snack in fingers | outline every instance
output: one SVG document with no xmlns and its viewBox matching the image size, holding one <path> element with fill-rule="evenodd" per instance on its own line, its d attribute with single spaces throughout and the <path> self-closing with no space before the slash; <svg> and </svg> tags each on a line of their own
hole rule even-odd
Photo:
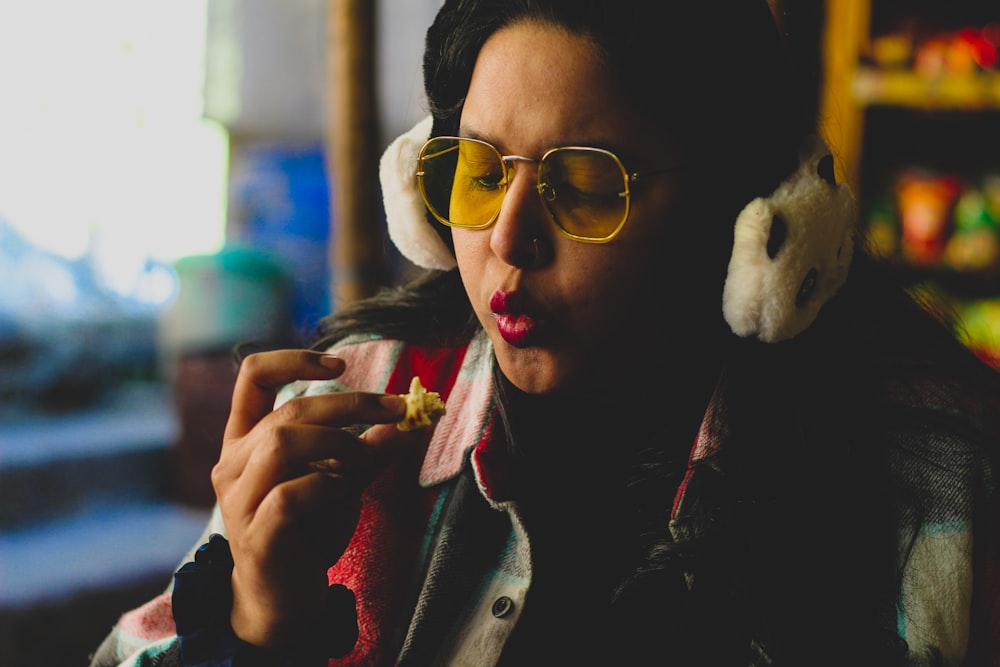
<svg viewBox="0 0 1000 667">
<path fill-rule="evenodd" d="M 411 381 L 409 393 L 401 396 L 406 401 L 406 412 L 403 420 L 397 423 L 397 428 L 402 431 L 409 431 L 434 425 L 445 413 L 445 405 L 438 392 L 427 391 L 423 386 L 418 376 L 414 376 Z"/>
<path fill-rule="evenodd" d="M 434 425 L 445 413 L 445 405 L 438 392 L 432 392 L 425 390 L 418 376 L 414 376 L 411 381 L 409 393 L 399 395 L 406 402 L 406 411 L 403 419 L 395 424 L 400 431 L 410 431 Z M 338 459 L 323 459 L 309 462 L 308 467 L 314 471 L 334 475 L 340 474 L 343 465 Z"/>
</svg>

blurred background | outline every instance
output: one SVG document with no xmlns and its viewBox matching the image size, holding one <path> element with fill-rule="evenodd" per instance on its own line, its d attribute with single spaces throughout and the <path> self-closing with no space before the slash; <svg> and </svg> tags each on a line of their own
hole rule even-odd
<svg viewBox="0 0 1000 667">
<path fill-rule="evenodd" d="M 208 473 L 217 456 L 234 376 L 233 345 L 246 342 L 260 348 L 308 342 L 317 320 L 341 302 L 398 279 L 407 270 L 381 237 L 383 224 L 373 169 L 385 137 L 401 133 L 423 115 L 420 70 L 423 35 L 439 0 L 328 2 L 324 0 L 0 0 L 0 666 L 84 665 L 120 613 L 159 593 L 203 527 L 213 500 Z M 334 178 L 330 156 L 346 144 L 344 182 Z M 363 269 L 335 257 L 338 244 L 368 262 Z M 374 187 L 363 206 L 333 194 L 340 188 L 362 195 Z M 353 221 L 335 233 L 338 209 Z"/>
<path fill-rule="evenodd" d="M 432 0 L 0 0 L 0 665 L 84 665 L 120 613 L 159 593 L 203 526 L 213 501 L 208 475 L 218 453 L 234 377 L 233 345 L 244 342 L 260 348 L 308 343 L 318 319 L 340 305 L 406 278 L 412 270 L 384 240 L 376 161 L 387 143 L 424 115 L 420 68 L 423 34 L 440 2 Z M 840 177 L 854 185 L 864 234 L 909 287 L 961 316 L 963 339 L 985 359 L 1000 360 L 1000 71 L 1000 6 L 993 0 L 775 0 L 772 5 L 801 75 L 813 86 L 820 127 L 839 156 Z M 705 48 L 723 48 L 705 25 Z"/>
</svg>

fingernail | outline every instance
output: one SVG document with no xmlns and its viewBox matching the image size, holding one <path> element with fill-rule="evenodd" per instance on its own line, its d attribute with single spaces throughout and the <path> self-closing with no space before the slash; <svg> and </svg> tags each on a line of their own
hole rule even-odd
<svg viewBox="0 0 1000 667">
<path fill-rule="evenodd" d="M 331 354 L 322 354 L 319 358 L 319 364 L 332 370 L 341 370 L 345 367 L 345 361 L 341 358 Z"/>
</svg>

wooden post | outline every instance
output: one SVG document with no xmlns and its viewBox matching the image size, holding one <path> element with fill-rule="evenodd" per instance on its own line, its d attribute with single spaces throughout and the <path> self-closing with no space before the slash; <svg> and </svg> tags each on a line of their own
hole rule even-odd
<svg viewBox="0 0 1000 667">
<path fill-rule="evenodd" d="M 869 22 L 870 0 L 826 0 L 826 11 L 823 50 L 825 84 L 822 98 L 820 122 L 822 133 L 836 156 L 837 182 L 847 182 L 855 193 L 859 193 L 861 164 L 861 145 L 863 138 L 864 110 L 853 98 L 852 90 L 853 80 L 858 63 L 858 56 L 863 50 L 869 38 Z"/>
<path fill-rule="evenodd" d="M 334 309 L 373 294 L 388 282 L 388 257 L 384 249 L 384 222 L 378 180 L 378 137 L 374 53 L 376 0 L 328 0 L 328 70 L 330 93 L 327 146 L 331 191 L 331 244 L 330 253 L 333 281 L 332 289 Z"/>
</svg>

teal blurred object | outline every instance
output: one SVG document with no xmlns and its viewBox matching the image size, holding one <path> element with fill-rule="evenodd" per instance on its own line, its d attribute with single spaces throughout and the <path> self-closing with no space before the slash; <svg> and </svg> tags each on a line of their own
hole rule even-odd
<svg viewBox="0 0 1000 667">
<path fill-rule="evenodd" d="M 292 305 L 291 282 L 286 270 L 280 262 L 264 252 L 253 248 L 229 247 L 215 254 L 184 257 L 175 263 L 179 286 L 176 298 L 164 312 L 159 329 L 159 343 L 161 351 L 168 359 L 180 355 L 207 353 L 232 349 L 236 344 L 251 343 L 274 347 L 288 342 L 292 328 Z"/>
</svg>

